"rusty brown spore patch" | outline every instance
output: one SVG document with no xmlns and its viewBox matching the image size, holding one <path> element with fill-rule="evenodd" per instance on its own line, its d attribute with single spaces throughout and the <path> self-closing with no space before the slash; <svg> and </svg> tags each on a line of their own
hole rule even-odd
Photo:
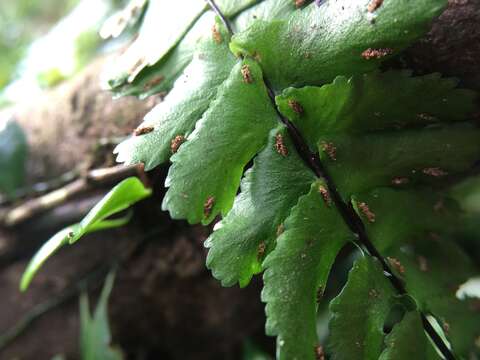
<svg viewBox="0 0 480 360">
<path fill-rule="evenodd" d="M 424 174 L 435 177 L 440 177 L 448 175 L 448 173 L 442 169 L 437 167 L 432 167 L 428 168 L 424 168 L 422 171 Z"/>
<path fill-rule="evenodd" d="M 330 194 L 328 190 L 325 186 L 321 185 L 319 185 L 318 190 L 326 204 L 329 206 L 331 205 L 332 201 Z"/>
<path fill-rule="evenodd" d="M 325 360 L 325 353 L 323 347 L 320 345 L 316 345 L 314 349 L 315 357 L 316 360 Z"/>
<path fill-rule="evenodd" d="M 363 51 L 361 55 L 364 59 L 368 60 L 375 59 L 380 59 L 384 57 L 393 53 L 393 49 L 389 48 L 381 48 L 375 49 L 369 48 L 364 51 Z"/>
<path fill-rule="evenodd" d="M 383 0 L 371 0 L 367 7 L 368 12 L 372 13 L 376 11 L 383 3 Z"/>
<path fill-rule="evenodd" d="M 222 36 L 218 29 L 216 24 L 215 23 L 212 27 L 212 36 L 215 42 L 218 44 L 222 43 L 223 39 L 222 40 Z"/>
<path fill-rule="evenodd" d="M 371 211 L 368 205 L 364 202 L 360 202 L 358 205 L 358 207 L 360 210 L 370 223 L 374 223 L 376 219 L 376 215 Z"/>
<path fill-rule="evenodd" d="M 278 153 L 283 156 L 285 157 L 288 156 L 288 149 L 285 144 L 284 141 L 283 135 L 281 134 L 276 134 L 275 139 L 275 148 L 277 152 Z"/>
<path fill-rule="evenodd" d="M 305 5 L 306 0 L 294 0 L 295 7 L 298 9 L 299 8 L 300 8 Z"/>
<path fill-rule="evenodd" d="M 264 257 L 266 250 L 266 246 L 265 242 L 262 241 L 259 245 L 257 251 L 257 259 L 260 260 Z"/>
<path fill-rule="evenodd" d="M 204 204 L 204 214 L 205 218 L 208 218 L 210 216 L 215 203 L 215 199 L 213 196 L 209 196 L 211 197 L 208 197 Z"/>
<path fill-rule="evenodd" d="M 185 141 L 185 137 L 181 135 L 174 136 L 176 137 L 172 139 L 170 147 L 172 153 L 176 153 L 181 144 L 183 144 Z"/>
<path fill-rule="evenodd" d="M 304 109 L 301 104 L 297 101 L 292 99 L 289 99 L 288 102 L 288 106 L 296 113 L 300 115 L 303 115 L 304 113 Z"/>
<path fill-rule="evenodd" d="M 400 274 L 404 274 L 405 273 L 405 269 L 404 267 L 399 260 L 393 257 L 387 257 L 387 258 L 390 263 Z"/>
<path fill-rule="evenodd" d="M 399 186 L 404 185 L 409 183 L 409 179 L 406 177 L 396 177 L 392 179 L 392 185 Z"/>
<path fill-rule="evenodd" d="M 241 68 L 241 72 L 243 79 L 244 82 L 248 84 L 254 83 L 253 82 L 253 77 L 251 73 L 250 68 L 247 64 L 244 64 Z"/>
<path fill-rule="evenodd" d="M 150 80 L 144 84 L 144 90 L 147 91 L 153 88 L 163 82 L 164 78 L 163 76 L 159 76 Z"/>
<path fill-rule="evenodd" d="M 337 149 L 336 148 L 332 142 L 322 142 L 321 145 L 321 149 L 328 155 L 330 159 L 335 161 L 336 159 L 336 153 Z"/>
<path fill-rule="evenodd" d="M 317 304 L 320 304 L 322 302 L 324 290 L 323 286 L 320 285 L 317 290 L 316 294 L 316 298 Z"/>
<path fill-rule="evenodd" d="M 140 127 L 134 130 L 134 133 L 133 131 L 134 136 L 139 136 L 147 134 L 153 131 L 154 131 L 154 127 L 150 126 L 146 126 L 144 127 Z"/>
</svg>

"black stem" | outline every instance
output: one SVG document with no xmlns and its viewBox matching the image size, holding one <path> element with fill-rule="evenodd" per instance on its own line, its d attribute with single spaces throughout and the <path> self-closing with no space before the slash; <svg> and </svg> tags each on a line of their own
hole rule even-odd
<svg viewBox="0 0 480 360">
<path fill-rule="evenodd" d="M 390 281 L 392 285 L 400 295 L 405 295 L 407 292 L 402 280 L 396 276 L 384 258 L 369 239 L 363 222 L 352 206 L 351 202 L 345 202 L 337 189 L 333 180 L 319 158 L 318 154 L 311 151 L 307 143 L 298 129 L 292 122 L 281 113 L 276 104 L 275 99 L 275 94 L 268 80 L 264 76 L 263 80 L 267 89 L 268 95 L 280 121 L 285 125 L 295 147 L 299 155 L 316 176 L 324 180 L 330 193 L 332 199 L 343 219 L 351 231 L 355 234 L 357 239 L 356 243 L 364 249 L 372 257 L 379 261 L 383 269 L 385 275 Z M 455 360 L 455 357 L 443 340 L 430 323 L 424 313 L 419 310 L 421 317 L 424 329 L 446 360 Z M 206 0 L 215 12 L 222 20 L 231 35 L 233 35 L 232 29 L 227 19 L 216 5 L 213 0 Z"/>
<path fill-rule="evenodd" d="M 221 20 L 223 24 L 224 24 L 230 35 L 231 36 L 233 36 L 234 33 L 230 23 L 220 9 L 219 9 L 214 0 L 206 0 L 206 1 L 211 8 Z"/>
</svg>

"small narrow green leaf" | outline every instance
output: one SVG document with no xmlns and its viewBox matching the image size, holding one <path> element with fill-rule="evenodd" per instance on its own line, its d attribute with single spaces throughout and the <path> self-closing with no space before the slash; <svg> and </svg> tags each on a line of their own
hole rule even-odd
<svg viewBox="0 0 480 360">
<path fill-rule="evenodd" d="M 121 360 L 124 358 L 120 349 L 111 346 L 111 337 L 108 320 L 108 301 L 112 290 L 115 276 L 111 272 L 107 277 L 94 313 L 92 318 L 90 312 L 88 298 L 86 294 L 82 294 L 80 298 L 80 320 L 81 324 L 80 335 L 80 348 L 82 360 Z"/>
<path fill-rule="evenodd" d="M 288 215 L 300 196 L 307 193 L 316 177 L 306 166 L 297 153 L 285 129 L 281 126 L 271 131 L 268 144 L 254 160 L 252 168 L 247 171 L 241 183 L 241 192 L 236 198 L 232 209 L 220 223 L 215 226 L 215 230 L 205 243 L 209 250 L 207 258 L 207 267 L 212 270 L 213 276 L 220 280 L 223 286 L 231 286 L 238 282 L 242 288 L 249 283 L 253 275 L 262 271 L 262 261 L 275 244 L 275 239 L 281 231 L 282 223 Z M 288 153 L 285 157 L 276 150 L 276 142 L 280 135 Z"/>
<path fill-rule="evenodd" d="M 316 315 L 318 302 L 323 294 L 331 267 L 338 253 L 348 240 L 352 240 L 353 236 L 334 206 L 326 195 L 326 186 L 322 181 L 317 181 L 312 184 L 310 192 L 301 198 L 285 222 L 285 232 L 278 237 L 276 249 L 269 254 L 265 261 L 264 288 L 262 294 L 262 300 L 266 302 L 267 326 L 267 334 L 277 336 L 277 360 L 315 360 L 315 348 L 319 345 L 316 330 Z"/>
<path fill-rule="evenodd" d="M 254 61 L 246 58 L 234 67 L 229 77 L 219 89 L 215 100 L 196 126 L 194 131 L 171 159 L 172 163 L 166 182 L 169 189 L 165 195 L 162 207 L 170 212 L 173 219 L 185 218 L 191 223 L 210 223 L 218 213 L 225 215 L 232 206 L 245 165 L 266 145 L 269 132 L 278 122 L 276 113 L 270 102 L 260 69 Z"/>
<path fill-rule="evenodd" d="M 276 98 L 280 111 L 295 123 L 310 145 L 314 149 L 320 134 L 338 133 L 342 132 L 355 133 L 378 130 L 393 129 L 397 130 L 408 126 L 416 128 L 441 122 L 462 121 L 474 111 L 475 92 L 463 89 L 456 89 L 457 81 L 453 79 L 445 79 L 436 74 L 414 77 L 407 71 L 389 71 L 384 73 L 377 72 L 359 75 L 348 78 L 339 75 L 332 83 L 319 87 L 289 88 Z"/>
<path fill-rule="evenodd" d="M 227 79 L 235 63 L 235 58 L 228 52 L 228 34 L 222 25 L 216 24 L 220 36 L 225 40 L 218 44 L 211 36 L 200 43 L 194 59 L 185 70 L 183 75 L 176 82 L 174 88 L 165 99 L 146 115 L 144 122 L 138 127 L 153 129 L 148 133 L 138 136 L 133 136 L 120 144 L 115 150 L 118 155 L 117 161 L 132 164 L 141 162 L 145 164 L 145 169 L 149 170 L 168 160 L 172 153 L 172 142 L 176 137 L 185 138 L 193 131 L 195 124 L 210 105 L 217 94 L 218 87 Z"/>
<path fill-rule="evenodd" d="M 23 292 L 27 289 L 34 276 L 46 260 L 60 248 L 65 245 L 72 244 L 77 241 L 84 235 L 96 231 L 122 226 L 128 222 L 130 218 L 128 215 L 120 219 L 108 220 L 107 218 L 126 209 L 135 203 L 151 195 L 151 190 L 146 188 L 138 178 L 134 177 L 130 177 L 122 181 L 109 192 L 84 218 L 80 223 L 68 227 L 60 231 L 47 241 L 38 251 L 29 263 L 21 279 L 20 288 Z"/>
<path fill-rule="evenodd" d="M 411 359 L 434 360 L 440 360 L 441 358 L 437 353 L 435 348 L 431 344 L 424 331 L 421 319 L 418 313 L 411 311 L 413 312 L 406 313 L 403 319 L 395 326 L 390 334 L 386 338 L 386 348 L 382 353 L 379 360 L 406 360 Z"/>
<path fill-rule="evenodd" d="M 26 163 L 28 147 L 25 135 L 22 129 L 18 123 L 12 120 L 4 121 L 0 120 L 0 193 L 10 195 L 24 183 L 25 171 L 25 163 Z"/>
<path fill-rule="evenodd" d="M 237 34 L 232 40 L 231 48 L 234 53 L 257 57 L 266 76 L 276 89 L 283 89 L 289 86 L 319 85 L 332 81 L 337 75 L 350 75 L 368 72 L 378 67 L 381 62 L 397 54 L 425 33 L 431 21 L 438 16 L 447 4 L 447 0 L 416 0 L 414 7 L 410 0 L 384 0 L 379 7 L 372 12 L 368 11 L 371 0 L 340 0 L 336 1 L 325 1 L 319 6 L 313 3 L 301 11 L 297 12 L 288 20 L 270 22 L 257 21 L 245 31 Z"/>
<path fill-rule="evenodd" d="M 347 284 L 342 291 L 330 304 L 332 315 L 330 322 L 330 347 L 332 351 L 332 359 L 339 360 L 353 360 L 378 359 L 383 349 L 384 334 L 383 327 L 393 303 L 394 290 L 384 274 L 381 266 L 375 259 L 368 257 L 361 257 L 354 265 L 350 272 Z"/>
</svg>

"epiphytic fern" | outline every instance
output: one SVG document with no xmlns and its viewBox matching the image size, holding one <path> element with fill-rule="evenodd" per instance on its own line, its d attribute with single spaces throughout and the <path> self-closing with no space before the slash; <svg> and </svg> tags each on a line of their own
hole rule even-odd
<svg viewBox="0 0 480 360">
<path fill-rule="evenodd" d="M 111 70 L 107 84 L 118 96 L 129 94 L 145 97 L 160 92 L 171 91 L 129 138 L 117 147 L 118 160 L 128 164 L 142 162 L 148 170 L 170 159 L 172 163 L 166 182 L 168 189 L 162 205 L 173 217 L 207 225 L 221 216 L 206 244 L 209 249 L 207 265 L 224 286 L 246 286 L 254 275 L 264 271 L 262 300 L 266 303 L 267 333 L 277 336 L 278 359 L 323 359 L 327 352 L 333 359 L 409 359 L 469 358 L 479 354 L 480 318 L 473 299 L 459 299 L 454 294 L 459 285 L 475 274 L 476 268 L 457 242 L 466 218 L 453 186 L 467 176 L 480 156 L 480 130 L 468 119 L 474 109 L 474 93 L 456 88 L 456 82 L 436 74 L 416 77 L 407 72 L 382 68 L 383 63 L 403 50 L 428 30 L 429 24 L 445 8 L 447 0 L 330 0 L 313 2 L 283 0 L 209 2 L 218 15 L 217 20 L 201 0 L 182 2 L 151 0 L 138 39 Z M 340 254 L 350 253 L 357 257 L 342 291 L 330 303 L 328 336 L 318 337 L 316 314 L 324 308 L 323 295 L 331 285 L 330 271 Z"/>
</svg>

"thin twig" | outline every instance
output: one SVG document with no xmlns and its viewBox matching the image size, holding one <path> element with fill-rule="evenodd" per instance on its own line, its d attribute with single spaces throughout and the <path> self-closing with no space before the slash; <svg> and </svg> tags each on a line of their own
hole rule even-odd
<svg viewBox="0 0 480 360">
<path fill-rule="evenodd" d="M 143 163 L 137 165 L 125 166 L 121 165 L 113 167 L 100 169 L 95 169 L 88 172 L 84 177 L 80 178 L 65 186 L 45 195 L 29 200 L 18 206 L 0 213 L 0 224 L 9 227 L 17 225 L 34 216 L 53 208 L 78 195 L 98 187 L 115 182 L 130 176 L 138 176 L 147 185 L 147 181 L 144 171 Z"/>
</svg>

